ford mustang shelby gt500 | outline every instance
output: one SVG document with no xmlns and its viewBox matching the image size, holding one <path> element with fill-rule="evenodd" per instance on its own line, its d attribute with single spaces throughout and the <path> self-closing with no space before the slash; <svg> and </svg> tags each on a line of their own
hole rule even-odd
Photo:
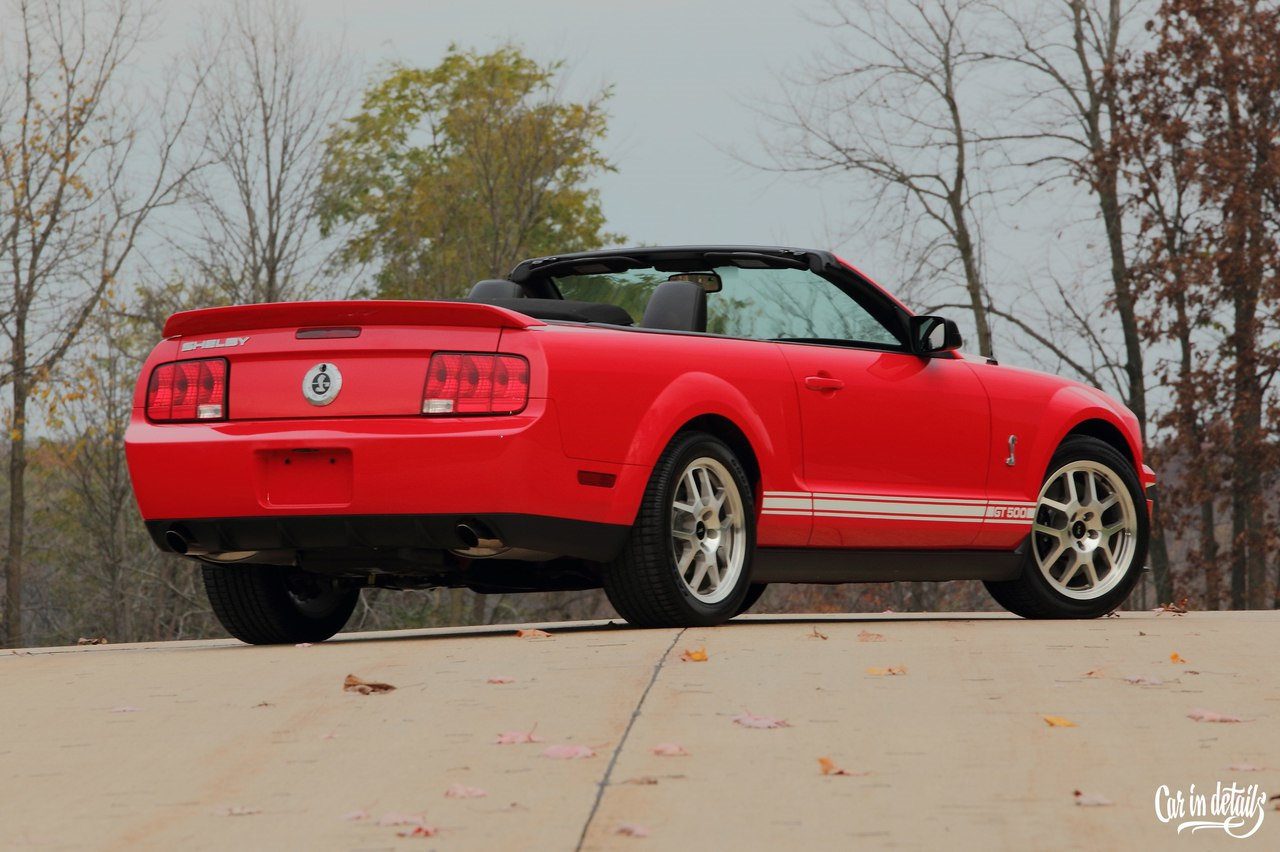
<svg viewBox="0 0 1280 852">
<path fill-rule="evenodd" d="M 859 272 L 828 252 L 784 248 L 705 246 L 598 251 L 524 260 L 505 279 L 481 281 L 460 301 L 360 301 L 246 305 L 179 313 L 170 319 L 140 378 L 126 444 L 137 500 L 156 545 L 199 562 L 213 609 L 230 634 L 250 643 L 319 641 L 342 629 L 363 587 L 468 587 L 479 592 L 603 588 L 621 616 L 640 626 L 712 625 L 746 610 L 769 583 L 981 579 L 1002 606 L 1027 617 L 1097 617 L 1121 605 L 1145 564 L 1153 472 L 1144 465 L 1137 421 L 1121 404 L 1089 386 L 962 355 L 954 322 L 914 314 Z"/>
</svg>

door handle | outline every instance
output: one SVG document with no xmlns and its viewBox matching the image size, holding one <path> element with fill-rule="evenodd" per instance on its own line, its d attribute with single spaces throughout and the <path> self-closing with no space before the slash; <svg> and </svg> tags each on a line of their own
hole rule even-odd
<svg viewBox="0 0 1280 852">
<path fill-rule="evenodd" d="M 804 384 L 807 389 L 818 391 L 833 391 L 842 389 L 844 386 L 844 382 L 838 378 L 822 375 L 805 377 Z"/>
</svg>

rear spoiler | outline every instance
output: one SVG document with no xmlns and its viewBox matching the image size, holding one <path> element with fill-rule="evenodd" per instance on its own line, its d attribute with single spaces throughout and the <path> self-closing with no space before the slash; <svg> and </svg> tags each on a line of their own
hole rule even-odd
<svg viewBox="0 0 1280 852">
<path fill-rule="evenodd" d="M 545 325 L 545 323 L 512 310 L 480 303 L 451 301 L 367 301 L 314 301 L 241 305 L 180 312 L 170 317 L 163 328 L 163 337 L 216 334 L 255 329 L 297 327 L 356 326 L 431 326 L 521 328 Z"/>
</svg>

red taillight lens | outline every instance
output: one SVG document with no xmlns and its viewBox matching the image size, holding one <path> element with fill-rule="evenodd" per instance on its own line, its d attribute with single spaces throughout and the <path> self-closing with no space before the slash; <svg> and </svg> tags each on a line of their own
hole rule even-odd
<svg viewBox="0 0 1280 852">
<path fill-rule="evenodd" d="M 226 360 L 218 358 L 174 362 L 158 366 L 151 374 L 146 395 L 146 415 L 153 421 L 188 421 L 225 419 L 227 406 L 227 385 L 228 365 Z"/>
<path fill-rule="evenodd" d="M 436 352 L 430 359 L 422 409 L 424 414 L 435 415 L 479 414 L 513 414 L 523 409 L 527 403 L 529 391 L 529 364 L 522 356 L 478 353 Z"/>
</svg>

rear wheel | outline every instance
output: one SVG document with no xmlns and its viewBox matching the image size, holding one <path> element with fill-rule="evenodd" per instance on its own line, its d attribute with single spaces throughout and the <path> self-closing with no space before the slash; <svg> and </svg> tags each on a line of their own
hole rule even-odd
<svg viewBox="0 0 1280 852">
<path fill-rule="evenodd" d="M 248 565 L 205 565 L 202 570 L 205 587 L 214 613 L 224 628 L 234 637 L 250 644 L 270 644 L 316 642 L 328 639 L 345 626 L 358 600 L 360 589 L 337 579 L 276 566 Z"/>
<path fill-rule="evenodd" d="M 662 454 L 652 474 L 628 543 L 620 557 L 607 567 L 602 578 L 607 597 L 621 616 L 633 625 L 648 627 L 708 626 L 722 623 L 740 612 L 750 589 L 750 571 L 755 532 L 750 484 L 742 466 L 727 445 L 707 433 L 691 432 L 678 435 Z"/>
<path fill-rule="evenodd" d="M 1149 521 L 1140 484 L 1128 460 L 1107 443 L 1087 436 L 1074 436 L 1065 440 L 1051 460 L 1037 503 L 1021 577 L 1015 580 L 985 584 L 994 598 L 1006 609 L 1028 618 L 1085 618 L 1103 616 L 1125 602 L 1144 566 L 1149 536 Z"/>
</svg>

